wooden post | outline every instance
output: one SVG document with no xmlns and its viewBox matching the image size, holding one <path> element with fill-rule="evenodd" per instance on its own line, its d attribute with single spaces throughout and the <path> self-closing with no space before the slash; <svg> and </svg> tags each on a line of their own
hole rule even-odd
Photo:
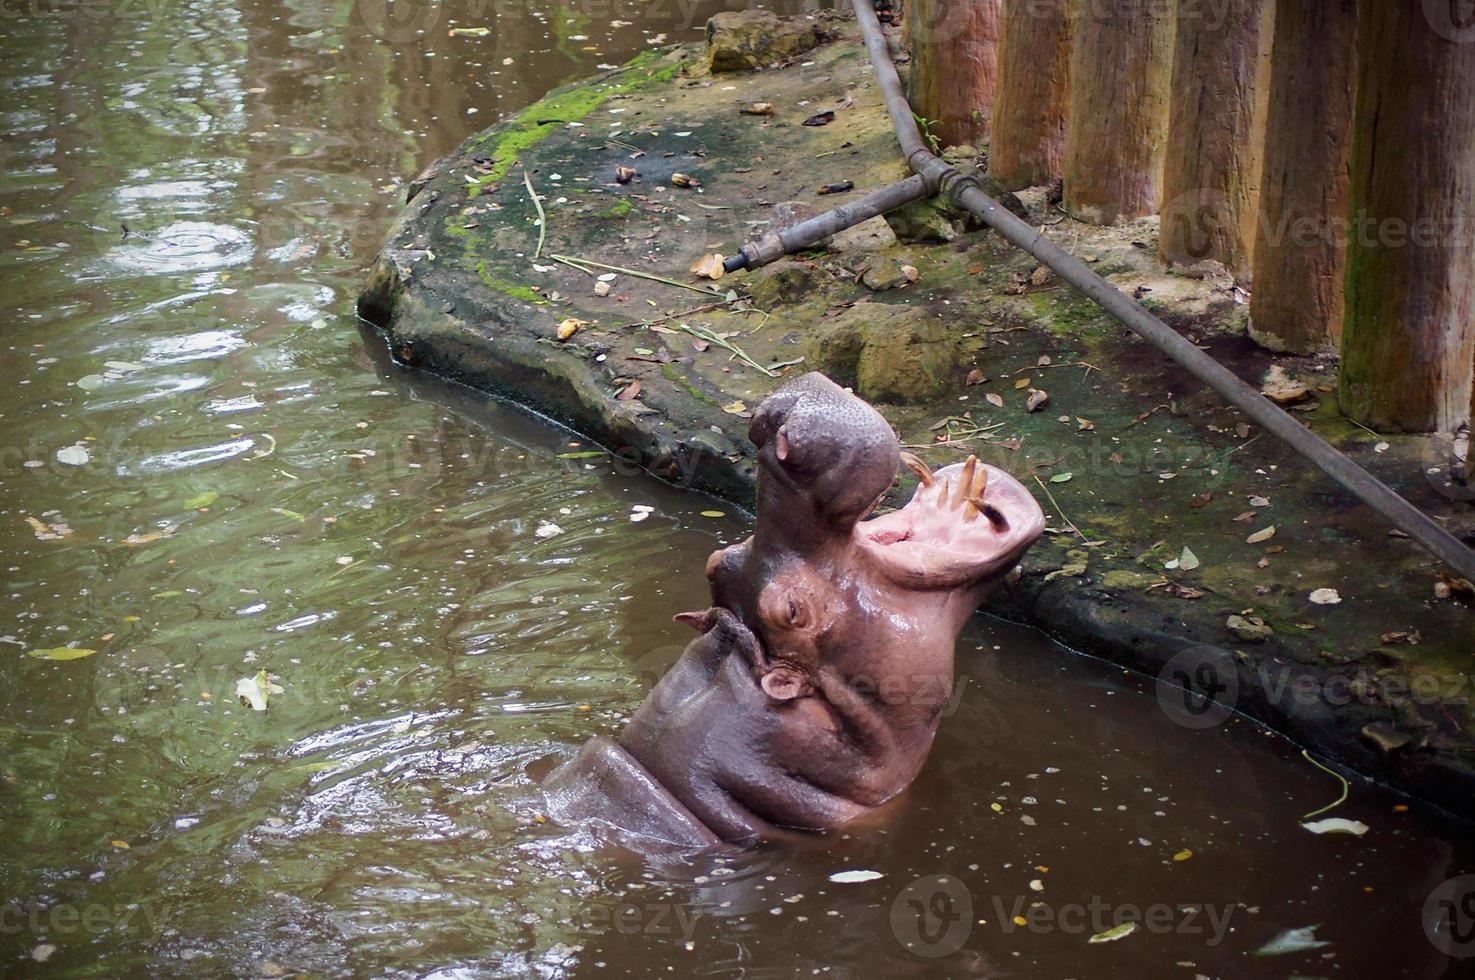
<svg viewBox="0 0 1475 980">
<path fill-rule="evenodd" d="M 1273 0 L 1226 0 L 1213 4 L 1197 0 L 1178 0 L 1159 246 L 1160 258 L 1168 265 L 1193 265 L 1206 260 L 1220 261 L 1240 282 L 1250 279 L 1259 197 L 1274 6 Z"/>
<path fill-rule="evenodd" d="M 989 174 L 1010 190 L 1049 183 L 1063 174 L 1069 90 L 1069 14 L 1066 0 L 1004 0 L 997 91 L 994 103 L 989 148 Z"/>
<path fill-rule="evenodd" d="M 1260 204 L 1250 308 L 1252 339 L 1273 350 L 1306 354 L 1322 349 L 1342 333 L 1343 273 L 1347 242 L 1348 172 L 1357 70 L 1357 0 L 1279 0 L 1276 13 Z"/>
<path fill-rule="evenodd" d="M 1072 0 L 1069 118 L 1064 178 L 1064 200 L 1067 210 L 1078 219 L 1100 224 L 1111 224 L 1157 212 L 1159 208 L 1173 39 L 1173 16 L 1163 3 L 1115 3 L 1096 0 Z"/>
<path fill-rule="evenodd" d="M 1356 104 L 1350 190 L 1351 237 L 1346 260 L 1346 303 L 1339 396 L 1344 411 L 1363 424 L 1379 430 L 1450 431 L 1467 417 L 1471 403 L 1471 367 L 1475 360 L 1475 112 L 1475 27 L 1453 20 L 1459 4 L 1371 0 L 1361 4 L 1359 89 Z"/>
<path fill-rule="evenodd" d="M 982 145 L 988 142 L 997 77 L 1001 0 L 906 0 L 905 24 L 912 57 L 909 98 L 916 112 L 933 123 L 929 131 L 944 145 Z"/>
</svg>

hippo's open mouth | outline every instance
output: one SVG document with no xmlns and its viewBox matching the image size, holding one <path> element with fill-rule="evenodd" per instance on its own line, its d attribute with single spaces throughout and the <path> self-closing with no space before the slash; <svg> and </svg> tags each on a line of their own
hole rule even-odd
<svg viewBox="0 0 1475 980">
<path fill-rule="evenodd" d="M 932 473 L 918 458 L 904 452 L 902 460 L 921 480 L 910 502 L 899 510 L 856 525 L 856 541 L 889 577 L 912 588 L 956 588 L 1007 569 L 1043 532 L 1044 516 L 1036 501 L 1018 481 L 1000 469 L 979 463 L 975 456 Z"/>
</svg>

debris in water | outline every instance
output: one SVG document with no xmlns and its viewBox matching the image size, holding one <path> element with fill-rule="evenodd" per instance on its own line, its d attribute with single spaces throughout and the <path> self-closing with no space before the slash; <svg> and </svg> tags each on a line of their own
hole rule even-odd
<svg viewBox="0 0 1475 980">
<path fill-rule="evenodd" d="M 1135 931 L 1137 927 L 1137 922 L 1126 922 L 1093 935 L 1088 940 L 1088 944 L 1100 944 L 1115 941 L 1125 937 Z"/>
<path fill-rule="evenodd" d="M 876 880 L 884 877 L 883 873 L 872 870 L 848 870 L 830 874 L 829 880 L 836 883 L 861 883 Z"/>
<path fill-rule="evenodd" d="M 1257 956 L 1274 956 L 1307 951 L 1332 945 L 1329 942 L 1317 939 L 1314 934 L 1320 924 L 1315 924 L 1304 927 L 1284 930 L 1253 953 Z"/>
<path fill-rule="evenodd" d="M 1360 836 L 1366 833 L 1370 829 L 1368 825 L 1359 821 L 1342 818 L 1327 818 L 1316 821 L 1304 822 L 1300 825 L 1312 833 L 1317 834 L 1342 833 Z"/>
</svg>

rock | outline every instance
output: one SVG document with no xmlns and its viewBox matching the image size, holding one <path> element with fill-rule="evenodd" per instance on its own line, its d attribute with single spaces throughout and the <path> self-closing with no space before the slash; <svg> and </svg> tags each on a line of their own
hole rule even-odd
<svg viewBox="0 0 1475 980">
<path fill-rule="evenodd" d="M 816 275 L 809 265 L 789 259 L 780 259 L 758 270 L 746 281 L 747 288 L 755 303 L 761 309 L 771 309 L 787 303 L 801 302 L 805 294 L 813 290 L 816 284 Z"/>
<path fill-rule="evenodd" d="M 781 18 L 769 10 L 754 9 L 719 13 L 708 20 L 706 31 L 706 43 L 710 69 L 713 73 L 740 71 L 766 66 L 803 53 L 831 39 L 831 34 L 820 20 L 805 17 Z"/>
<path fill-rule="evenodd" d="M 1274 637 L 1274 631 L 1257 618 L 1250 619 L 1237 615 L 1231 615 L 1226 622 L 1226 628 L 1235 636 L 1242 641 L 1252 643 L 1262 643 Z"/>
<path fill-rule="evenodd" d="M 954 241 L 965 229 L 965 225 L 950 208 L 934 198 L 911 203 L 887 213 L 883 217 L 898 242 L 913 244 L 940 244 Z"/>
<path fill-rule="evenodd" d="M 962 358 L 954 338 L 940 320 L 912 307 L 887 304 L 860 303 L 833 321 L 830 330 L 811 338 L 805 353 L 807 361 L 870 401 L 899 404 L 930 401 L 952 393 Z"/>
<path fill-rule="evenodd" d="M 904 287 L 915 281 L 915 277 L 907 271 L 910 267 L 906 266 L 898 260 L 890 257 L 881 257 L 874 260 L 868 265 L 861 277 L 861 283 L 868 289 L 878 292 Z"/>
<path fill-rule="evenodd" d="M 1407 733 L 1399 731 L 1384 723 L 1370 723 L 1363 727 L 1360 732 L 1361 737 L 1372 744 L 1386 756 L 1391 755 L 1409 744 L 1413 741 L 1413 737 Z"/>
<path fill-rule="evenodd" d="M 882 216 L 877 216 L 836 234 L 831 240 L 831 248 L 842 253 L 851 254 L 865 254 L 881 250 L 897 244 L 897 238 Z"/>
<path fill-rule="evenodd" d="M 792 227 L 808 219 L 816 216 L 820 213 L 816 207 L 808 203 L 800 201 L 783 201 L 775 205 L 770 212 L 769 218 L 768 231 L 776 233 Z"/>
</svg>

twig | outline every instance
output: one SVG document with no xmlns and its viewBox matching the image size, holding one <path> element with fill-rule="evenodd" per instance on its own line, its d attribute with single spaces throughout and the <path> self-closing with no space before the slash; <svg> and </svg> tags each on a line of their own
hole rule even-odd
<svg viewBox="0 0 1475 980">
<path fill-rule="evenodd" d="M 539 218 L 539 236 L 534 258 L 536 259 L 541 257 L 546 235 L 547 225 L 546 215 L 537 194 L 534 189 L 528 173 L 524 167 L 524 182 L 528 192 Z"/>
<path fill-rule="evenodd" d="M 626 324 L 625 327 L 642 327 L 646 328 L 683 317 L 713 310 L 727 305 L 726 301 L 706 304 L 689 309 L 666 314 L 658 318 Z"/>
<path fill-rule="evenodd" d="M 1088 540 L 1086 536 L 1080 530 L 1068 517 L 1053 496 L 1053 495 L 1044 482 L 1039 479 L 1038 475 L 1033 475 L 1033 479 L 1041 488 L 1063 521 L 1084 541 Z"/>
<path fill-rule="evenodd" d="M 718 345 L 729 351 L 753 367 L 769 377 L 778 377 L 777 372 L 756 362 L 740 347 L 726 340 L 709 330 L 684 323 L 679 323 L 677 329 L 705 341 Z"/>
<path fill-rule="evenodd" d="M 691 284 L 645 272 L 576 257 L 564 256 L 550 253 L 550 259 L 578 268 L 586 272 L 590 271 L 585 266 L 602 269 L 649 280 L 714 296 L 725 296 L 726 294 L 715 289 Z"/>
<path fill-rule="evenodd" d="M 1237 446 L 1232 447 L 1219 456 L 1220 461 L 1227 459 L 1228 456 L 1245 448 L 1259 439 L 1265 433 L 1259 433 Z"/>
<path fill-rule="evenodd" d="M 1343 776 L 1315 760 L 1308 751 L 1303 749 L 1302 754 L 1304 758 L 1318 768 L 1338 779 L 1342 786 L 1341 795 L 1333 803 L 1303 815 L 1303 821 L 1319 815 L 1333 809 L 1347 800 L 1349 792 L 1349 783 Z"/>
<path fill-rule="evenodd" d="M 1013 376 L 1038 370 L 1057 368 L 1082 367 L 1087 369 L 1086 373 L 1089 374 L 1091 370 L 1101 370 L 1095 366 L 1087 362 L 1079 361 L 1064 363 L 1053 363 L 1042 365 L 1034 365 L 1012 372 L 1009 376 Z"/>
<path fill-rule="evenodd" d="M 1122 428 L 1121 432 L 1129 429 L 1143 422 L 1160 411 L 1172 407 L 1165 403 L 1154 407 L 1149 411 L 1141 414 L 1130 423 Z"/>
</svg>

